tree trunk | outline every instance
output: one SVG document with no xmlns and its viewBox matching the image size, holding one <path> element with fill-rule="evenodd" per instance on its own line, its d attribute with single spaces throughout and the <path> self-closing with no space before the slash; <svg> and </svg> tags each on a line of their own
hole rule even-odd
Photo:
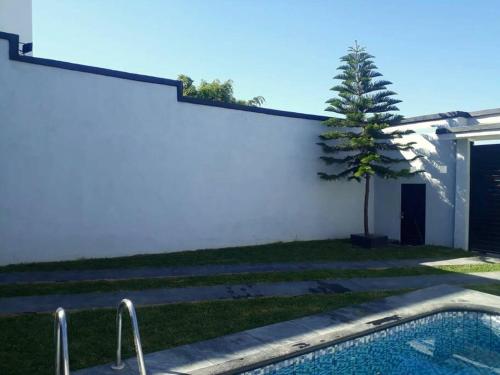
<svg viewBox="0 0 500 375">
<path fill-rule="evenodd" d="M 367 236 L 369 235 L 369 220 L 368 222 L 369 214 L 368 216 L 369 204 L 370 184 L 370 175 L 365 176 L 365 186 L 364 207 L 364 235 Z"/>
</svg>

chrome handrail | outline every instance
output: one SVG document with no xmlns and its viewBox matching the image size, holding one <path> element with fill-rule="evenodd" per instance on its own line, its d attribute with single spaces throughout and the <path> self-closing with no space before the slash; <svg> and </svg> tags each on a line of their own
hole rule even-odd
<svg viewBox="0 0 500 375">
<path fill-rule="evenodd" d="M 124 364 L 121 357 L 122 331 L 122 317 L 124 308 L 127 308 L 131 321 L 133 334 L 138 366 L 140 375 L 147 375 L 143 355 L 138 324 L 135 309 L 132 302 L 127 299 L 123 299 L 118 306 L 117 311 L 116 325 L 117 325 L 117 353 L 116 363 L 111 367 L 115 370 L 120 370 L 124 368 Z"/>
<path fill-rule="evenodd" d="M 67 324 L 65 310 L 59 306 L 54 315 L 54 329 L 56 345 L 55 370 L 55 375 L 70 375 L 69 364 L 68 338 L 67 335 Z"/>
</svg>

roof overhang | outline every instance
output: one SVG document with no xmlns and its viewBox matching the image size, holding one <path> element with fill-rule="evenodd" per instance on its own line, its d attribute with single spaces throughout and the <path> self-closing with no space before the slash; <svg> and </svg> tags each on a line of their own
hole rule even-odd
<svg viewBox="0 0 500 375">
<path fill-rule="evenodd" d="M 490 124 L 476 125 L 453 127 L 440 127 L 436 129 L 436 133 L 439 137 L 439 139 L 447 140 L 464 139 L 479 140 L 483 140 L 500 139 L 500 122 L 495 124 Z"/>
</svg>

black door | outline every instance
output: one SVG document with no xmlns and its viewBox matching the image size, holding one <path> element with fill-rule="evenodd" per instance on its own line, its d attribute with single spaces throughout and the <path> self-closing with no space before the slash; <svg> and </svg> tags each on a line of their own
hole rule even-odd
<svg viewBox="0 0 500 375">
<path fill-rule="evenodd" d="M 401 237 L 400 239 L 402 244 L 417 245 L 425 244 L 425 228 L 426 184 L 401 184 Z"/>
<path fill-rule="evenodd" d="M 471 146 L 470 194 L 469 247 L 473 250 L 496 252 L 500 252 L 500 144 L 489 145 Z"/>
</svg>

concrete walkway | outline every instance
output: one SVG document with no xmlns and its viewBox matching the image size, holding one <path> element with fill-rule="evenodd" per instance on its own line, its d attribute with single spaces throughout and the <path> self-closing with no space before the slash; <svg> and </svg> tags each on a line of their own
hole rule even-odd
<svg viewBox="0 0 500 375">
<path fill-rule="evenodd" d="M 140 278 L 176 277 L 191 276 L 204 276 L 230 274 L 264 272 L 283 272 L 313 270 L 373 269 L 392 268 L 404 268 L 422 266 L 481 264 L 500 263 L 500 258 L 486 257 L 469 257 L 446 260 L 426 259 L 412 259 L 359 261 L 325 262 L 279 263 L 210 265 L 175 267 L 120 268 L 108 269 L 36 272 L 22 272 L 0 273 L 0 284 L 17 283 L 56 282 L 102 280 L 118 280 Z"/>
<path fill-rule="evenodd" d="M 113 307 L 123 298 L 129 298 L 137 305 L 150 305 L 215 300 L 234 300 L 258 297 L 285 296 L 295 296 L 309 294 L 357 292 L 388 290 L 395 290 L 409 288 L 424 288 L 444 283 L 461 285 L 472 284 L 480 284 L 500 282 L 500 272 L 483 272 L 470 274 L 455 273 L 434 275 L 394 277 L 360 278 L 313 281 L 262 283 L 242 285 L 220 285 L 196 287 L 149 289 L 134 291 L 124 291 L 105 293 L 94 293 L 59 295 L 48 295 L 4 298 L 0 298 L 0 314 L 4 315 L 34 312 L 54 312 L 60 305 L 68 310 Z"/>
</svg>

